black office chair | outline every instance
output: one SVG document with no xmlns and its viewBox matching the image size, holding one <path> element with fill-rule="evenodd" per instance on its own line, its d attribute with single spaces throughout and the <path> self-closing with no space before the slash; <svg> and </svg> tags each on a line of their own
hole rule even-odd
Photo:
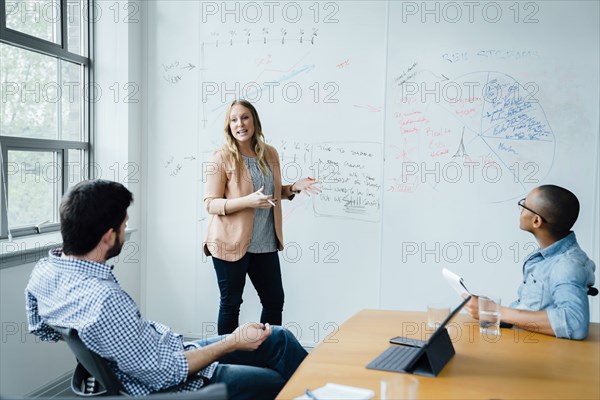
<svg viewBox="0 0 600 400">
<path fill-rule="evenodd" d="M 87 348 L 78 336 L 77 330 L 70 328 L 53 327 L 62 337 L 74 354 L 78 362 L 71 380 L 71 389 L 76 395 L 84 397 L 97 396 L 109 396 L 104 398 L 108 399 L 112 398 L 116 399 L 120 396 L 128 396 L 119 380 L 108 364 L 107 360 Z M 155 393 L 148 395 L 154 400 L 189 400 L 193 399 L 212 400 L 228 400 L 227 389 L 224 383 L 210 385 L 197 391 L 177 393 L 169 391 Z"/>
</svg>

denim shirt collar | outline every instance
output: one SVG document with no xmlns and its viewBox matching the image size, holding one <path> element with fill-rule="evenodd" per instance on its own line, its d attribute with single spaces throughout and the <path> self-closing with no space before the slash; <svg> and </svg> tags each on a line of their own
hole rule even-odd
<svg viewBox="0 0 600 400">
<path fill-rule="evenodd" d="M 545 258 L 551 257 L 557 254 L 563 253 L 572 246 L 577 243 L 576 241 L 576 237 L 574 232 L 570 232 L 567 236 L 544 249 L 540 250 L 540 254 Z"/>
<path fill-rule="evenodd" d="M 545 259 L 564 252 L 571 247 L 577 243 L 575 234 L 572 230 L 567 236 L 561 239 L 549 246 L 544 249 L 539 248 L 527 257 L 526 261 L 531 259 L 539 255 L 540 256 Z"/>
</svg>

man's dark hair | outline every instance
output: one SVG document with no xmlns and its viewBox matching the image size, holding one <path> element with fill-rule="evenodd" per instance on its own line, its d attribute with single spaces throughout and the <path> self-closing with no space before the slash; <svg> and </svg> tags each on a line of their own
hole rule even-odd
<svg viewBox="0 0 600 400">
<path fill-rule="evenodd" d="M 64 196 L 60 206 L 60 214 L 61 232 L 63 240 L 63 252 L 68 255 L 84 255 L 94 249 L 104 234 L 112 227 L 117 233 L 127 214 L 127 209 L 133 201 L 133 194 L 120 183 L 104 180 L 90 180 L 78 183 Z"/>
<path fill-rule="evenodd" d="M 568 190 L 555 185 L 543 185 L 538 188 L 541 196 L 543 210 L 542 215 L 548 220 L 551 233 L 557 236 L 563 236 L 569 233 L 569 232 L 577 220 L 580 208 L 579 202 L 576 196 Z"/>
</svg>

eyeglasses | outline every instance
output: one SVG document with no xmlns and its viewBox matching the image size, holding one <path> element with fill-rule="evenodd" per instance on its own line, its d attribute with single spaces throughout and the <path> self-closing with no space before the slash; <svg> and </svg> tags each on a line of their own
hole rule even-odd
<svg viewBox="0 0 600 400">
<path fill-rule="evenodd" d="M 525 209 L 538 216 L 543 220 L 541 221 L 548 223 L 548 221 L 542 216 L 541 215 L 525 205 L 525 198 L 522 199 L 518 201 L 518 206 L 523 209 Z"/>
</svg>

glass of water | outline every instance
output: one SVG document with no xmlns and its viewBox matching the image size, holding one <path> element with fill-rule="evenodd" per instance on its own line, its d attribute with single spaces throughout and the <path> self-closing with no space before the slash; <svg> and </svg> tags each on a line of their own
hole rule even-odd
<svg viewBox="0 0 600 400">
<path fill-rule="evenodd" d="M 500 326 L 500 318 L 501 320 L 500 309 L 501 299 L 497 297 L 490 297 L 480 296 L 478 299 L 480 332 L 487 335 L 501 335 Z"/>
</svg>

